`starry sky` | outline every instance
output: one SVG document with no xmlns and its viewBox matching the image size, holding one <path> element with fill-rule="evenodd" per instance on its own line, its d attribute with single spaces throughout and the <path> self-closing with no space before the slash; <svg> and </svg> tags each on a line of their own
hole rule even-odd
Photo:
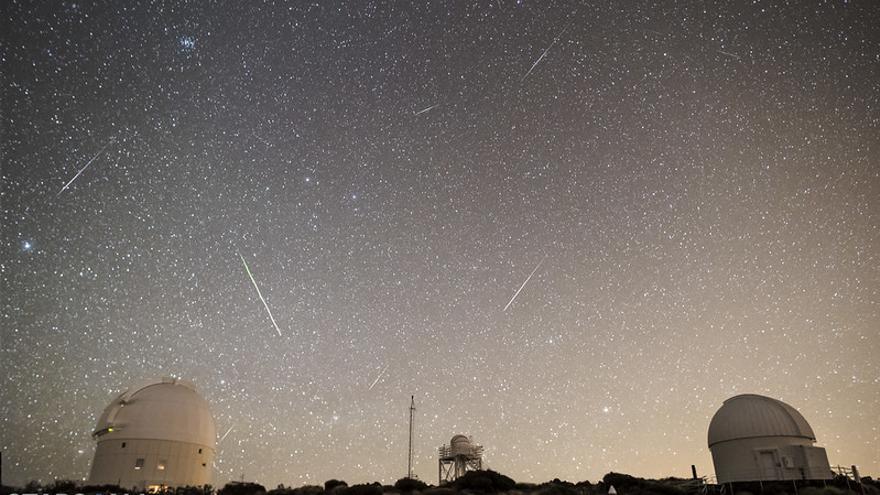
<svg viewBox="0 0 880 495">
<path fill-rule="evenodd" d="M 705 438 L 709 421 L 724 399 L 739 393 L 759 393 L 786 401 L 805 414 L 834 464 L 859 465 L 864 474 L 880 475 L 880 34 L 880 4 L 871 0 L 747 2 L 585 2 L 514 0 L 412 2 L 2 2 L 2 53 L 2 375 L 0 431 L 6 483 L 86 477 L 95 447 L 89 433 L 111 397 L 140 378 L 171 375 L 193 380 L 212 405 L 219 436 L 215 486 L 242 477 L 268 485 L 320 483 L 330 478 L 391 482 L 405 475 L 409 395 L 416 395 L 415 473 L 436 483 L 436 448 L 461 432 L 486 446 L 485 464 L 520 481 L 597 479 L 610 470 L 655 477 L 713 473 Z"/>
</svg>

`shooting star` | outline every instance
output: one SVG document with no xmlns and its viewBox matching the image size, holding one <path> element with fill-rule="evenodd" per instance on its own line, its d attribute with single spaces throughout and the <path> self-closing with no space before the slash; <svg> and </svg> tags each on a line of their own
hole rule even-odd
<svg viewBox="0 0 880 495">
<path fill-rule="evenodd" d="M 373 381 L 368 390 L 372 390 L 373 388 L 379 381 L 385 373 L 389 367 L 391 365 L 386 365 L 382 370 L 375 380 Z"/>
<path fill-rule="evenodd" d="M 737 55 L 736 54 L 720 50 L 717 50 L 717 52 L 730 57 L 737 59 L 737 60 L 741 60 L 741 56 Z"/>
<path fill-rule="evenodd" d="M 267 304 L 243 256 L 239 252 L 239 255 L 242 261 L 246 271 L 250 278 L 262 303 L 263 304 L 274 327 L 279 336 L 283 336 Z"/>
<path fill-rule="evenodd" d="M 532 73 L 536 66 L 540 63 L 550 50 L 556 43 L 561 37 L 567 29 L 570 24 L 566 25 L 558 35 L 554 38 L 552 42 L 543 52 L 539 57 L 533 64 L 525 75 L 521 78 L 520 83 L 521 83 Z"/>
<path fill-rule="evenodd" d="M 107 147 L 115 141 L 115 138 L 112 138 L 109 142 L 104 145 L 84 166 L 66 183 L 56 195 L 57 197 L 62 193 L 69 188 L 69 187 L 91 164 L 91 163 L 101 155 Z"/>
<path fill-rule="evenodd" d="M 502 312 L 506 311 L 518 296 L 525 286 L 547 258 L 546 255 L 537 265 L 525 280 L 504 308 Z"/>
<path fill-rule="evenodd" d="M 661 36 L 665 37 L 669 37 L 670 36 L 668 33 L 664 33 L 656 30 L 650 29 L 649 29 L 642 30 L 647 33 L 652 33 Z"/>
<path fill-rule="evenodd" d="M 423 109 L 413 114 L 416 116 L 427 112 L 435 108 L 441 104 L 439 103 L 433 105 Z"/>
<path fill-rule="evenodd" d="M 540 56 L 533 64 L 527 73 L 522 77 L 520 82 L 522 82 L 531 74 L 534 69 L 541 61 L 546 55 L 555 42 L 555 39 L 554 42 L 544 50 L 544 51 Z"/>
<path fill-rule="evenodd" d="M 233 429 L 233 426 L 230 426 L 228 430 L 225 432 L 217 443 L 218 445 L 221 444 L 230 433 Z"/>
</svg>

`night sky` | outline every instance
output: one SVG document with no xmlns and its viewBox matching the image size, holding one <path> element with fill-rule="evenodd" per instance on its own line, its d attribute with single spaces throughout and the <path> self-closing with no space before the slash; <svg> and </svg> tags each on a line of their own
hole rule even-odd
<svg viewBox="0 0 880 495">
<path fill-rule="evenodd" d="M 2 2 L 2 375 L 0 431 L 5 483 L 86 477 L 95 445 L 89 434 L 112 396 L 142 378 L 169 375 L 193 380 L 212 405 L 220 437 L 214 485 L 243 477 L 270 486 L 341 480 L 391 482 L 405 475 L 409 395 L 417 397 L 415 472 L 436 484 L 436 448 L 459 432 L 486 446 L 486 465 L 521 481 L 597 479 L 610 470 L 652 477 L 713 473 L 705 438 L 710 418 L 726 397 L 755 392 L 786 401 L 805 414 L 833 464 L 859 465 L 863 474 L 880 475 L 880 80 L 880 4 L 872 0 L 813 2 L 570 2 L 496 0 L 479 2 L 294 2 Z"/>
</svg>

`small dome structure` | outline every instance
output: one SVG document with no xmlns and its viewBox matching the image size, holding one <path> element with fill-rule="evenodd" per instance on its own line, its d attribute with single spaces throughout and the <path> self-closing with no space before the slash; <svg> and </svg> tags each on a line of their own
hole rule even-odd
<svg viewBox="0 0 880 495">
<path fill-rule="evenodd" d="M 448 445 L 441 446 L 438 450 L 439 474 L 439 482 L 441 485 L 455 480 L 462 476 L 469 471 L 478 470 L 482 470 L 482 462 L 483 446 L 474 444 L 471 438 L 465 435 L 457 434 L 452 437 Z"/>
<path fill-rule="evenodd" d="M 216 440 L 215 426 L 207 401 L 199 395 L 192 383 L 172 378 L 162 378 L 141 382 L 114 398 L 102 413 L 92 434 L 98 443 L 89 478 L 90 484 L 114 484 L 126 489 L 132 488 L 136 491 L 153 491 L 180 486 L 200 486 L 210 483 Z"/>
<path fill-rule="evenodd" d="M 467 436 L 458 434 L 452 437 L 450 444 L 450 448 L 452 455 L 468 455 L 472 452 L 471 440 Z"/>
<path fill-rule="evenodd" d="M 711 420 L 708 431 L 708 445 L 712 453 L 718 483 L 738 481 L 763 481 L 799 479 L 831 479 L 831 472 L 825 449 L 813 446 L 817 438 L 805 418 L 795 409 L 782 401 L 756 394 L 744 394 L 727 399 Z"/>
</svg>

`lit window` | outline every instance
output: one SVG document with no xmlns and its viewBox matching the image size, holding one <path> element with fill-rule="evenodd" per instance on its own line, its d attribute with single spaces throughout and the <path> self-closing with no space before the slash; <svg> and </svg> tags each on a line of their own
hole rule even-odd
<svg viewBox="0 0 880 495">
<path fill-rule="evenodd" d="M 166 466 L 166 461 L 164 460 L 160 460 L 157 465 L 157 470 L 162 471 L 164 471 Z"/>
<path fill-rule="evenodd" d="M 134 468 L 135 470 L 139 470 L 143 468 L 144 464 L 144 458 L 137 458 L 136 461 Z"/>
</svg>

